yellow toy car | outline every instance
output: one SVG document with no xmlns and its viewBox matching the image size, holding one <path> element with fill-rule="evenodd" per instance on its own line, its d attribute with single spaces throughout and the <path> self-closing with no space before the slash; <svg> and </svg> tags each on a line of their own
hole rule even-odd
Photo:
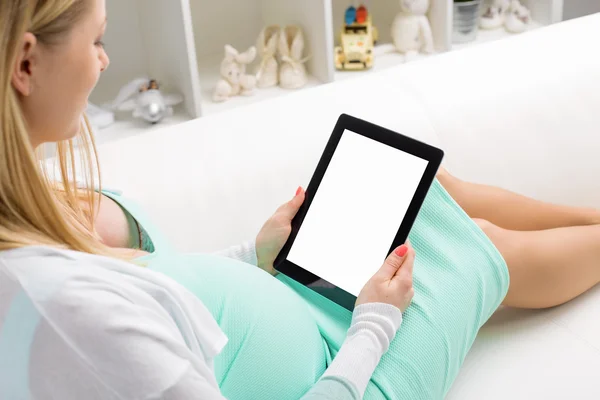
<svg viewBox="0 0 600 400">
<path fill-rule="evenodd" d="M 374 59 L 373 54 L 373 49 L 378 37 L 378 30 L 372 25 L 371 18 L 364 6 L 360 6 L 356 11 L 353 6 L 346 9 L 345 22 L 340 35 L 340 42 L 341 46 L 336 46 L 334 56 L 336 69 L 341 70 L 362 70 L 372 68 Z"/>
</svg>

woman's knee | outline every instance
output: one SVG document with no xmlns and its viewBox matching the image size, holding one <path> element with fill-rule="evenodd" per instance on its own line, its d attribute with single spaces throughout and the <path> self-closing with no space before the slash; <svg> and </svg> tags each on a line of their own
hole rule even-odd
<svg viewBox="0 0 600 400">
<path fill-rule="evenodd" d="M 436 174 L 436 178 L 449 194 L 458 202 L 461 207 L 465 208 L 464 205 L 465 199 L 467 199 L 466 193 L 469 188 L 465 186 L 465 182 L 453 175 L 441 166 Z"/>
<path fill-rule="evenodd" d="M 522 232 L 510 230 L 500 227 L 485 219 L 473 218 L 473 220 L 487 236 L 500 253 L 506 262 L 510 272 L 513 267 L 514 269 L 515 260 L 518 259 L 524 250 L 525 239 Z"/>
<path fill-rule="evenodd" d="M 508 239 L 508 231 L 498 226 L 487 220 L 479 218 L 473 218 L 473 220 L 493 243 L 498 247 L 504 247 L 502 246 Z"/>
<path fill-rule="evenodd" d="M 496 226 L 496 225 L 485 219 L 479 218 L 472 218 L 473 221 L 487 234 L 493 230 Z"/>
<path fill-rule="evenodd" d="M 445 187 L 449 185 L 458 179 L 449 173 L 445 168 L 441 167 L 439 167 L 436 177 L 441 184 Z"/>
</svg>

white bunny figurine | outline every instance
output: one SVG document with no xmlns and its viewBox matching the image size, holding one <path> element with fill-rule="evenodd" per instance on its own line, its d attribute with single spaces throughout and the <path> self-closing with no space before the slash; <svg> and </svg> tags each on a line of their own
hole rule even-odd
<svg viewBox="0 0 600 400">
<path fill-rule="evenodd" d="M 429 8 L 429 0 L 400 0 L 400 7 L 401 11 L 395 18 L 393 22 L 391 32 L 394 45 L 397 51 L 404 54 L 407 60 L 412 59 L 419 52 L 432 53 L 434 50 L 433 39 L 430 25 L 426 14 Z"/>
<path fill-rule="evenodd" d="M 253 94 L 256 86 L 256 77 L 252 75 L 246 75 L 246 69 L 247 65 L 253 62 L 256 56 L 256 49 L 253 45 L 245 53 L 240 53 L 230 45 L 225 45 L 225 57 L 221 63 L 220 69 L 221 79 L 217 82 L 213 97 L 214 102 L 222 102 L 233 96 L 240 95 L 248 96 Z"/>
</svg>

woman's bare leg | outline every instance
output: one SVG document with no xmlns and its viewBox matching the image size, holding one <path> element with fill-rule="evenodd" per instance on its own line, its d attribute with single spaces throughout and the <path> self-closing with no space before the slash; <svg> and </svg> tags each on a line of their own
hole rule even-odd
<svg viewBox="0 0 600 400">
<path fill-rule="evenodd" d="M 440 168 L 437 177 L 439 181 L 460 206 L 464 209 L 471 218 L 479 218 L 487 220 L 506 229 L 522 231 L 550 229 L 559 227 L 578 226 L 600 224 L 600 210 L 563 206 L 539 201 L 499 188 L 491 186 L 466 182 L 450 174 L 445 169 Z"/>
<path fill-rule="evenodd" d="M 510 276 L 510 286 L 503 304 L 511 307 L 528 308 L 545 308 L 562 304 L 580 295 L 600 282 L 600 225 L 566 227 L 537 231 L 513 231 L 498 227 L 488 221 L 476 219 L 475 221 L 492 241 L 506 260 Z"/>
<path fill-rule="evenodd" d="M 536 200 L 496 187 L 466 182 L 451 175 L 445 169 L 440 169 L 437 178 L 445 188 L 470 217 L 474 219 L 502 254 L 507 263 L 510 277 L 510 286 L 503 304 L 508 306 L 524 308 L 545 308 L 562 304 L 580 295 L 600 282 L 600 210 L 572 207 L 552 204 Z"/>
</svg>

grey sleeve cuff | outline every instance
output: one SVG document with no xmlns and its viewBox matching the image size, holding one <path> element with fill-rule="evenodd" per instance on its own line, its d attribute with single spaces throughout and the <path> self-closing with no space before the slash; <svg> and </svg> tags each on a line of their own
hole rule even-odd
<svg viewBox="0 0 600 400">
<path fill-rule="evenodd" d="M 254 241 L 246 241 L 241 244 L 229 247 L 229 248 L 213 253 L 214 254 L 227 257 L 234 259 L 239 260 L 252 265 L 257 266 L 257 257 L 256 252 L 255 245 Z"/>
<path fill-rule="evenodd" d="M 332 376 L 325 376 L 316 383 L 300 400 L 361 400 L 361 395 L 353 383 L 342 377 Z"/>
<path fill-rule="evenodd" d="M 398 308 L 388 304 L 380 303 L 368 303 L 356 307 L 353 314 L 352 322 L 345 341 L 330 366 L 325 372 L 324 377 L 333 376 L 345 379 L 353 384 L 362 398 L 373 373 L 383 355 L 387 350 L 402 322 L 402 313 Z"/>
</svg>

